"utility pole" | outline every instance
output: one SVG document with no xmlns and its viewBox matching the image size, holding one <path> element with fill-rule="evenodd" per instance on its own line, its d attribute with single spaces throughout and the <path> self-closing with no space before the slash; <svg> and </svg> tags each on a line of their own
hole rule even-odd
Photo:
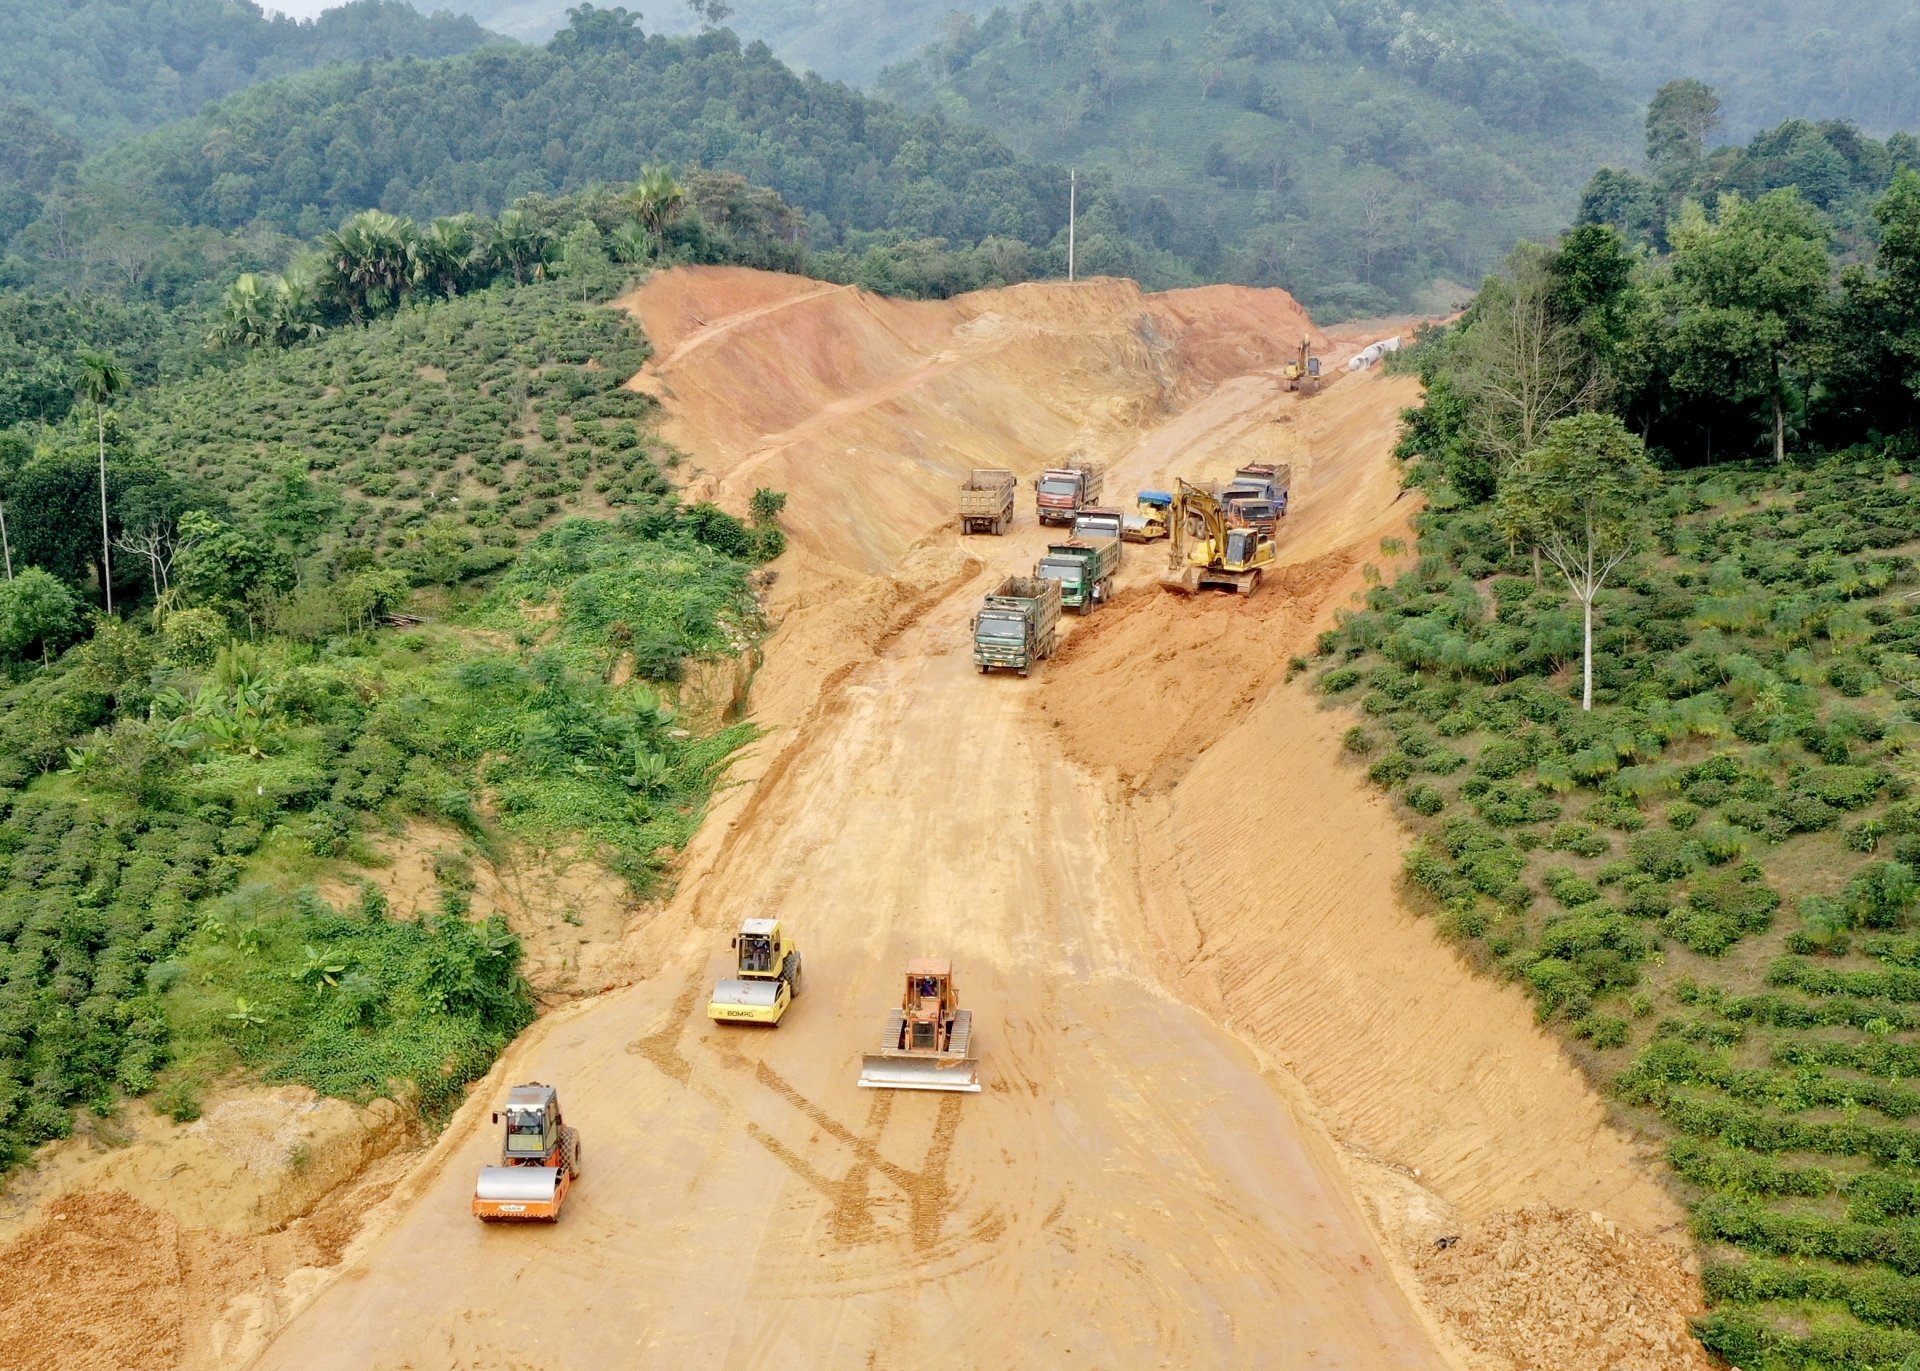
<svg viewBox="0 0 1920 1371">
<path fill-rule="evenodd" d="M 1076 265 L 1075 258 L 1075 242 L 1077 207 L 1077 167 L 1070 172 L 1069 253 L 1069 282 L 1074 282 Z"/>
</svg>

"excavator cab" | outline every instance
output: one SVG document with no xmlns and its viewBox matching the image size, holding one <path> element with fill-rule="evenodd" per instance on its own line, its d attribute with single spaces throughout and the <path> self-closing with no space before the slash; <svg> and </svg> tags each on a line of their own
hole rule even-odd
<svg viewBox="0 0 1920 1371">
<path fill-rule="evenodd" d="M 1257 530 L 1252 528 L 1233 528 L 1228 530 L 1224 561 L 1229 569 L 1243 569 L 1253 560 L 1257 544 Z"/>
</svg>

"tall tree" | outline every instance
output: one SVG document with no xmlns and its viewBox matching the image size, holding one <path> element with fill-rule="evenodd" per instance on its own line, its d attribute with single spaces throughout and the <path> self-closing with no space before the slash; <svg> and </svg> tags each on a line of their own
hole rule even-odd
<svg viewBox="0 0 1920 1371">
<path fill-rule="evenodd" d="M 1657 172 L 1671 176 L 1698 164 L 1705 156 L 1707 139 L 1719 122 L 1720 99 L 1711 87 L 1696 79 L 1687 78 L 1663 84 L 1649 103 L 1645 124 L 1647 160 Z"/>
<path fill-rule="evenodd" d="M 1472 327 L 1463 331 L 1456 360 L 1456 380 L 1472 404 L 1472 437 L 1499 469 L 1539 445 L 1552 421 L 1594 406 L 1603 390 L 1598 363 L 1573 324 L 1561 318 L 1554 301 L 1560 289 L 1546 255 L 1531 245 L 1522 245 L 1509 258 L 1507 275 L 1490 278 L 1474 308 Z"/>
<path fill-rule="evenodd" d="M 81 393 L 94 407 L 97 431 L 101 541 L 101 579 L 106 613 L 112 614 L 111 538 L 108 515 L 108 500 L 104 434 L 104 418 L 108 401 L 128 388 L 128 373 L 110 356 L 83 346 L 77 352 Z"/>
<path fill-rule="evenodd" d="M 1582 710 L 1592 709 L 1594 604 L 1613 572 L 1645 544 L 1650 522 L 1650 503 L 1658 488 L 1659 475 L 1647 457 L 1643 443 L 1611 415 L 1581 414 L 1558 420 L 1548 430 L 1543 443 L 1516 462 L 1501 481 L 1494 512 L 1499 523 L 1534 544 L 1562 576 L 1583 613 Z"/>
<path fill-rule="evenodd" d="M 1694 205 L 1687 206 L 1673 232 L 1672 284 L 1676 309 L 1674 384 L 1710 398 L 1767 400 L 1771 409 L 1774 460 L 1785 461 L 1787 400 L 1792 371 L 1820 332 L 1831 275 L 1827 246 L 1830 234 L 1825 219 L 1790 186 L 1748 202 L 1735 195 L 1723 196 L 1712 218 Z"/>
</svg>

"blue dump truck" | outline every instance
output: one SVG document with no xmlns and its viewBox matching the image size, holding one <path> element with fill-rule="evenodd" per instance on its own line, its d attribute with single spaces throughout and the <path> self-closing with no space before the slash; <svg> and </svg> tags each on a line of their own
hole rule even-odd
<svg viewBox="0 0 1920 1371">
<path fill-rule="evenodd" d="M 1121 564 L 1123 519 L 1119 511 L 1087 508 L 1077 515 L 1070 539 L 1050 545 L 1035 570 L 1038 576 L 1060 583 L 1062 605 L 1084 615 L 1111 597 L 1113 579 Z"/>
<path fill-rule="evenodd" d="M 995 668 L 1017 671 L 1023 678 L 1039 662 L 1052 656 L 1057 646 L 1061 601 L 1060 582 L 1038 576 L 1009 576 L 987 595 L 974 620 L 974 661 L 982 675 Z"/>
</svg>

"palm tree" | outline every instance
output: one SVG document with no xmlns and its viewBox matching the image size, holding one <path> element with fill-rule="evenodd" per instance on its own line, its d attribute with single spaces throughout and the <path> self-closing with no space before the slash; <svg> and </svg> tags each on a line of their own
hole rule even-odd
<svg viewBox="0 0 1920 1371">
<path fill-rule="evenodd" d="M 273 317 L 273 290 L 258 274 L 248 272 L 236 279 L 223 296 L 219 318 L 207 339 L 209 347 L 263 347 L 276 341 Z"/>
<path fill-rule="evenodd" d="M 367 210 L 348 219 L 337 229 L 322 235 L 319 246 L 327 267 L 327 287 L 347 311 L 352 322 L 359 324 L 367 311 L 378 312 L 391 306 L 411 287 L 415 274 L 418 236 L 412 221 L 377 210 Z"/>
<path fill-rule="evenodd" d="M 547 233 L 534 216 L 525 209 L 507 209 L 499 218 L 495 232 L 495 249 L 504 263 L 512 270 L 516 283 L 525 283 L 529 268 L 535 268 L 543 261 L 547 246 Z"/>
<path fill-rule="evenodd" d="M 629 199 L 636 217 L 652 237 L 656 255 L 664 246 L 664 230 L 677 216 L 684 206 L 686 195 L 685 189 L 665 166 L 654 166 L 645 168 Z"/>
<path fill-rule="evenodd" d="M 275 283 L 271 307 L 271 321 L 275 339 L 283 346 L 316 336 L 325 330 L 320 317 L 315 283 L 318 272 L 308 263 L 297 259 Z"/>
<path fill-rule="evenodd" d="M 435 219 L 418 237 L 415 247 L 415 284 L 430 284 L 448 299 L 454 298 L 470 278 L 478 244 L 472 214 Z"/>
<path fill-rule="evenodd" d="M 624 264 L 632 264 L 643 260 L 649 254 L 650 237 L 644 226 L 636 219 L 621 223 L 609 234 L 609 250 L 615 260 Z"/>
<path fill-rule="evenodd" d="M 129 380 L 127 371 L 109 356 L 86 347 L 77 350 L 76 358 L 80 371 L 80 389 L 82 396 L 94 405 L 97 426 L 102 535 L 101 577 L 106 613 L 112 614 L 111 572 L 104 434 L 104 409 L 112 397 L 126 390 Z"/>
</svg>

